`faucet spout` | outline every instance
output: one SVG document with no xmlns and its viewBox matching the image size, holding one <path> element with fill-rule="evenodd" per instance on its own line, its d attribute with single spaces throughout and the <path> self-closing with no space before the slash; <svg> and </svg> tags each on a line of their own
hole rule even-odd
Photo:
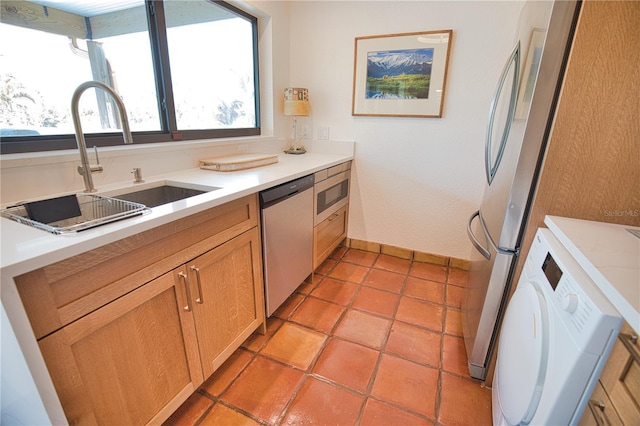
<svg viewBox="0 0 640 426">
<path fill-rule="evenodd" d="M 98 81 L 87 81 L 77 87 L 72 97 L 71 110 L 74 125 L 76 140 L 81 160 L 82 165 L 78 167 L 78 172 L 83 176 L 85 187 L 85 192 L 96 192 L 92 177 L 92 173 L 102 171 L 102 165 L 91 165 L 88 158 L 86 143 L 79 115 L 79 101 L 81 96 L 87 89 L 92 87 L 101 89 L 108 93 L 117 105 L 121 123 L 124 142 L 126 144 L 132 144 L 133 140 L 130 129 L 126 109 L 122 100 L 115 90 L 103 83 Z"/>
</svg>

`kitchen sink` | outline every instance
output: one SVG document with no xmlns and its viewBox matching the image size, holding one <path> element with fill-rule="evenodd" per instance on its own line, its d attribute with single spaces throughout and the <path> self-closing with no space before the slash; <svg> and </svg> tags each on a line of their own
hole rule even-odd
<svg viewBox="0 0 640 426">
<path fill-rule="evenodd" d="M 6 217 L 20 223 L 56 234 L 63 234 L 76 232 L 92 228 L 116 221 L 150 212 L 149 208 L 141 204 L 99 195 L 87 194 L 75 194 L 20 204 L 2 210 L 2 216 Z"/>
<path fill-rule="evenodd" d="M 151 208 L 170 203 L 219 189 L 219 187 L 202 187 L 198 189 L 182 187 L 165 183 L 158 186 L 150 187 L 120 194 L 99 195 L 91 194 L 75 194 L 30 202 L 6 208 L 1 212 L 3 216 L 20 223 L 56 234 L 64 234 L 78 232 L 130 217 L 137 216 L 151 212 Z"/>
<path fill-rule="evenodd" d="M 151 208 L 191 197 L 215 190 L 220 189 L 216 187 L 206 190 L 187 188 L 166 184 L 163 185 L 122 194 L 115 195 L 116 198 L 123 200 L 141 204 Z"/>
</svg>

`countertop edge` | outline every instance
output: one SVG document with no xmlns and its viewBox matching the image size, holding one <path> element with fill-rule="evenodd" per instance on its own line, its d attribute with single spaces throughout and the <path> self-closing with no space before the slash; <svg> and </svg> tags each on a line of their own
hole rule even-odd
<svg viewBox="0 0 640 426">
<path fill-rule="evenodd" d="M 0 270 L 3 276 L 13 277 L 136 234 L 223 204 L 277 185 L 353 159 L 353 155 L 341 154 L 307 153 L 301 158 L 279 154 L 280 161 L 275 164 L 248 170 L 233 172 L 220 172 L 198 169 L 192 169 L 148 178 L 148 182 L 154 181 L 181 182 L 197 185 L 222 187 L 199 201 L 187 204 L 184 200 L 153 209 L 151 214 L 113 223 L 72 235 L 55 235 L 23 225 L 6 218 L 0 218 L 0 224 L 2 231 Z M 113 191 L 116 186 L 111 186 L 108 190 Z"/>
</svg>

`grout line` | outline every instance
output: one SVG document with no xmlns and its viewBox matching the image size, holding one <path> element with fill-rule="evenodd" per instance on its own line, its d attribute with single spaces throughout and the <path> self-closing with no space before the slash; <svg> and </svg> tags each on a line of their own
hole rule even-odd
<svg viewBox="0 0 640 426">
<path fill-rule="evenodd" d="M 460 311 L 459 307 L 448 305 L 449 285 L 464 288 L 464 285 L 449 283 L 451 266 L 444 266 L 445 274 L 444 283 L 412 275 L 414 263 L 424 263 L 407 259 L 408 269 L 403 273 L 375 266 L 383 255 L 393 257 L 382 253 L 377 253 L 371 265 L 363 265 L 347 258 L 350 251 L 363 251 L 358 249 L 339 247 L 323 264 L 330 260 L 334 263 L 322 273 L 314 273 L 303 293 L 296 290 L 295 294 L 299 300 L 293 307 L 288 306 L 289 313 L 286 318 L 274 315 L 266 321 L 278 322 L 271 331 L 267 330 L 266 338 L 254 351 L 242 345 L 240 349 L 252 355 L 249 361 L 229 382 L 217 397 L 210 394 L 203 389 L 204 382 L 196 392 L 214 402 L 198 419 L 195 424 L 201 424 L 216 404 L 220 404 L 264 425 L 273 426 L 281 424 L 310 377 L 363 397 L 354 424 L 359 425 L 363 418 L 367 404 L 370 399 L 392 406 L 401 411 L 431 422 L 440 426 L 439 420 L 442 398 L 443 373 L 474 381 L 468 377 L 445 369 L 444 361 L 445 335 L 459 339 L 463 337 L 447 332 L 446 322 L 449 311 Z M 264 421 L 226 401 L 221 398 L 246 371 L 246 369 L 259 357 L 303 373 L 302 378 L 273 424 Z M 380 399 L 371 395 L 384 355 L 394 357 L 420 366 L 438 371 L 437 388 L 434 412 L 435 417 L 432 418 L 390 401 Z M 358 345 L 378 352 L 377 359 L 364 392 L 358 391 L 313 372 L 321 356 L 329 344 L 334 339 Z M 327 336 L 305 371 L 299 368 L 260 353 L 286 322 Z M 387 351 L 387 346 L 395 322 L 408 324 L 419 329 L 439 334 L 439 366 L 433 366 Z M 355 342 L 341 336 L 335 335 L 337 328 L 351 309 L 389 321 L 389 325 L 379 349 L 373 348 L 360 342 Z M 340 306 L 343 310 L 328 332 L 291 320 L 307 299 L 314 299 Z M 402 321 L 396 318 L 403 297 L 442 307 L 441 320 L 441 330 L 434 330 L 425 326 Z M 352 307 L 363 288 L 375 289 L 399 296 L 391 317 Z M 332 279 L 341 283 L 347 283 L 358 286 L 345 305 L 312 294 L 327 279 Z M 443 300 L 438 302 L 406 294 L 408 282 L 411 277 L 444 285 Z M 374 269 L 404 276 L 399 291 L 391 291 L 385 288 L 373 287 L 365 284 Z M 336 278 L 329 275 L 342 263 L 367 268 L 362 281 L 358 283 Z"/>
</svg>

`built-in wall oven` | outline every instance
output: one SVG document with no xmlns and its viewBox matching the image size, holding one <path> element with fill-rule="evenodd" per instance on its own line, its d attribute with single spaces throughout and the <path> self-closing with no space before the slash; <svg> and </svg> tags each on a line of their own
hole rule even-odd
<svg viewBox="0 0 640 426">
<path fill-rule="evenodd" d="M 351 161 L 350 161 L 328 168 L 315 173 L 314 178 L 315 183 L 314 188 L 314 225 L 318 225 L 344 206 L 348 204 L 349 200 L 350 176 Z"/>
</svg>

